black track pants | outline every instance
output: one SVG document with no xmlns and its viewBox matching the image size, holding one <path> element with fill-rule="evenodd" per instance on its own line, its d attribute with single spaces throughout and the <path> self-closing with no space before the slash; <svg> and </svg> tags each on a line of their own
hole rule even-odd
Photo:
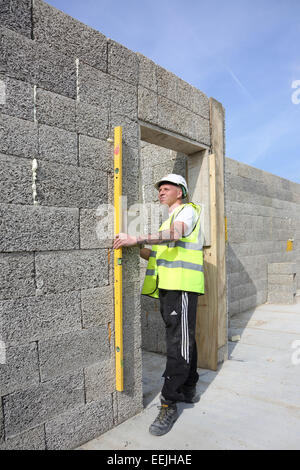
<svg viewBox="0 0 300 470">
<path fill-rule="evenodd" d="M 160 309 L 166 328 L 167 359 L 166 364 L 166 368 L 163 376 L 165 380 L 162 392 L 163 398 L 168 401 L 181 401 L 183 397 L 180 387 L 184 385 L 195 385 L 199 378 L 197 371 L 197 348 L 195 338 L 196 316 L 198 293 L 166 290 L 159 289 Z"/>
</svg>

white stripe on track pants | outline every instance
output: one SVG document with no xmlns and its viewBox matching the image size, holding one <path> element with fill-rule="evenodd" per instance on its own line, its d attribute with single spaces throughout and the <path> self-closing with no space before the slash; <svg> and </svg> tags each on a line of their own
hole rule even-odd
<svg viewBox="0 0 300 470">
<path fill-rule="evenodd" d="M 180 401 L 184 398 L 180 389 L 184 385 L 194 385 L 197 383 L 199 376 L 197 372 L 197 348 L 195 338 L 196 316 L 198 293 L 166 290 L 159 289 L 160 307 L 160 311 L 166 327 L 166 337 L 167 353 L 166 368 L 163 376 L 165 379 L 162 391 L 162 395 L 164 399 L 171 402 Z"/>
</svg>

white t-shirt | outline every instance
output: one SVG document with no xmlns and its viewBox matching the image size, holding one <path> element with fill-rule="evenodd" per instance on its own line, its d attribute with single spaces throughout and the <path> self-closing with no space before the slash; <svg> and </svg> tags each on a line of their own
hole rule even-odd
<svg viewBox="0 0 300 470">
<path fill-rule="evenodd" d="M 187 227 L 183 234 L 185 237 L 189 235 L 196 224 L 198 215 L 195 209 L 191 206 L 186 206 L 175 216 L 175 220 L 177 221 L 184 222 L 187 226 Z M 169 216 L 178 208 L 176 207 L 170 214 L 169 212 Z"/>
</svg>

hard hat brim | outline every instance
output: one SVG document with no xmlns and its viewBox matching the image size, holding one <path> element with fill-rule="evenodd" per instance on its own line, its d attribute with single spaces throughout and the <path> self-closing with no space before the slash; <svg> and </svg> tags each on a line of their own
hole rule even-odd
<svg viewBox="0 0 300 470">
<path fill-rule="evenodd" d="M 157 190 L 159 190 L 159 188 L 162 183 L 171 184 L 175 186 L 178 186 L 180 188 L 184 188 L 184 189 L 186 193 L 187 196 L 188 192 L 187 188 L 186 188 L 182 185 L 180 183 L 176 183 L 168 180 L 161 180 L 154 185 Z"/>
<path fill-rule="evenodd" d="M 162 183 L 171 184 L 176 186 L 180 186 L 178 184 L 168 180 L 163 180 L 165 179 L 161 180 L 155 184 L 155 189 L 156 187 L 157 191 Z"/>
</svg>

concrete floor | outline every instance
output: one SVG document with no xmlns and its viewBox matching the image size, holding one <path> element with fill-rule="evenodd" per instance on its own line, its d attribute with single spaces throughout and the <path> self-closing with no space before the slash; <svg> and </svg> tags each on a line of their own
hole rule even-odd
<svg viewBox="0 0 300 470">
<path fill-rule="evenodd" d="M 158 354 L 144 352 L 144 400 L 145 408 L 143 412 L 97 438 L 83 445 L 79 449 L 133 450 L 148 449 L 152 450 L 169 449 L 189 450 L 199 449 L 300 449 L 300 303 L 292 305 L 265 304 L 231 319 L 230 336 L 239 334 L 242 339 L 238 342 L 229 342 L 229 359 L 215 372 L 199 368 L 200 379 L 197 387 L 201 398 L 197 404 L 178 404 L 179 418 L 169 433 L 160 437 L 150 435 L 147 429 L 158 413 L 159 395 L 162 383 L 161 375 L 164 369 L 165 357 Z"/>
</svg>

